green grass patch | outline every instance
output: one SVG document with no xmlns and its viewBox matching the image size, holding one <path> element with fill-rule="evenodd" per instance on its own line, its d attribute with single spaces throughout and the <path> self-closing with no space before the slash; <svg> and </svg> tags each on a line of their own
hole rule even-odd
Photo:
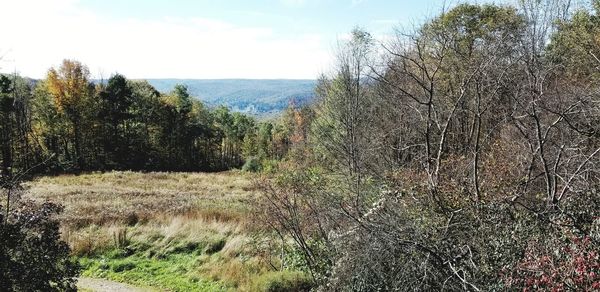
<svg viewBox="0 0 600 292">
<path fill-rule="evenodd" d="M 221 283 L 204 279 L 196 272 L 197 264 L 197 256 L 193 254 L 171 254 L 161 258 L 149 258 L 139 254 L 135 254 L 130 256 L 120 257 L 120 253 L 112 251 L 104 256 L 89 258 L 81 258 L 80 261 L 84 270 L 82 276 L 97 278 L 104 278 L 119 282 L 127 283 L 143 287 L 149 287 L 167 289 L 173 291 L 221 291 L 232 290 Z"/>
</svg>

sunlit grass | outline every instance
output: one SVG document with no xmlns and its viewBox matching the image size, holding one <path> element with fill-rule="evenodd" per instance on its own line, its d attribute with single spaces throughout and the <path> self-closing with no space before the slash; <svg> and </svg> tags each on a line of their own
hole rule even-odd
<svg viewBox="0 0 600 292">
<path fill-rule="evenodd" d="M 245 174 L 237 172 L 211 173 L 158 173 L 110 172 L 40 178 L 28 184 L 28 197 L 38 200 L 49 200 L 64 204 L 65 210 L 61 216 L 63 237 L 70 245 L 74 255 L 80 257 L 86 276 L 107 278 L 133 284 L 169 289 L 175 291 L 253 290 L 262 276 L 273 272 L 256 250 L 255 233 L 250 210 L 250 201 L 256 198 L 257 192 L 253 187 L 252 178 Z"/>
</svg>

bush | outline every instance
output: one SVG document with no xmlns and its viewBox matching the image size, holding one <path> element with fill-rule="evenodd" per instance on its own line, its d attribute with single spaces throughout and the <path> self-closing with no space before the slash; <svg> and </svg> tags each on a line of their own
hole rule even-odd
<svg viewBox="0 0 600 292">
<path fill-rule="evenodd" d="M 507 286 L 511 288 L 522 288 L 523 291 L 532 291 L 537 289 L 541 289 L 549 291 L 564 291 L 566 288 L 581 291 L 598 291 L 600 288 L 600 260 L 598 252 L 598 244 L 586 236 L 587 237 L 574 237 L 561 244 L 556 244 L 554 248 L 558 248 L 558 252 L 548 253 L 540 252 L 540 248 L 533 244 L 527 249 L 523 258 L 517 266 L 514 273 L 506 278 Z"/>
<path fill-rule="evenodd" d="M 80 266 L 73 260 L 69 257 L 70 250 L 67 244 L 60 240 L 59 223 L 53 216 L 61 212 L 63 207 L 52 203 L 45 203 L 41 205 L 37 205 L 31 202 L 23 202 L 16 209 L 9 213 L 7 220 L 0 214 L 0 219 L 4 224 L 0 224 L 0 291 L 75 291 L 76 278 L 79 274 Z"/>
<path fill-rule="evenodd" d="M 249 158 L 248 158 L 242 168 L 243 171 L 250 172 L 257 172 L 261 171 L 262 167 L 261 163 L 259 159 L 255 157 L 251 157 Z"/>
<path fill-rule="evenodd" d="M 269 160 L 264 160 L 262 163 L 262 171 L 266 173 L 276 173 L 276 172 L 278 169 L 278 165 L 279 161 L 278 160 L 268 159 Z"/>
<path fill-rule="evenodd" d="M 252 290 L 255 291 L 275 292 L 294 291 L 309 291 L 313 284 L 310 278 L 303 273 L 299 272 L 283 271 L 278 271 L 265 274 L 255 280 Z"/>
</svg>

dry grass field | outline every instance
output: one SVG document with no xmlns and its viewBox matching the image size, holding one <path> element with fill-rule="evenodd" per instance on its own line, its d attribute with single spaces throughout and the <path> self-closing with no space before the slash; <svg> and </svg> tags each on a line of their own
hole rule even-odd
<svg viewBox="0 0 600 292">
<path fill-rule="evenodd" d="M 49 200 L 63 204 L 66 208 L 61 216 L 63 237 L 72 248 L 74 255 L 80 257 L 85 276 L 100 277 L 169 291 L 263 290 L 274 281 L 302 281 L 301 273 L 283 272 L 273 272 L 257 247 L 261 244 L 252 222 L 250 203 L 258 194 L 249 175 L 238 172 L 208 173 L 157 173 L 111 172 L 49 177 L 42 177 L 27 184 L 27 197 L 36 200 Z"/>
</svg>

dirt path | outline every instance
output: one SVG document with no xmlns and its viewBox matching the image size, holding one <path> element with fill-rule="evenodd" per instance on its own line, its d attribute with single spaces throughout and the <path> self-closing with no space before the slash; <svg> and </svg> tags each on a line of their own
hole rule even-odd
<svg viewBox="0 0 600 292">
<path fill-rule="evenodd" d="M 97 292 L 141 292 L 150 291 L 152 290 L 144 289 L 140 288 L 121 283 L 108 280 L 104 279 L 96 279 L 94 278 L 80 277 L 77 284 L 78 289 L 83 289 L 89 291 L 89 290 Z"/>
</svg>

